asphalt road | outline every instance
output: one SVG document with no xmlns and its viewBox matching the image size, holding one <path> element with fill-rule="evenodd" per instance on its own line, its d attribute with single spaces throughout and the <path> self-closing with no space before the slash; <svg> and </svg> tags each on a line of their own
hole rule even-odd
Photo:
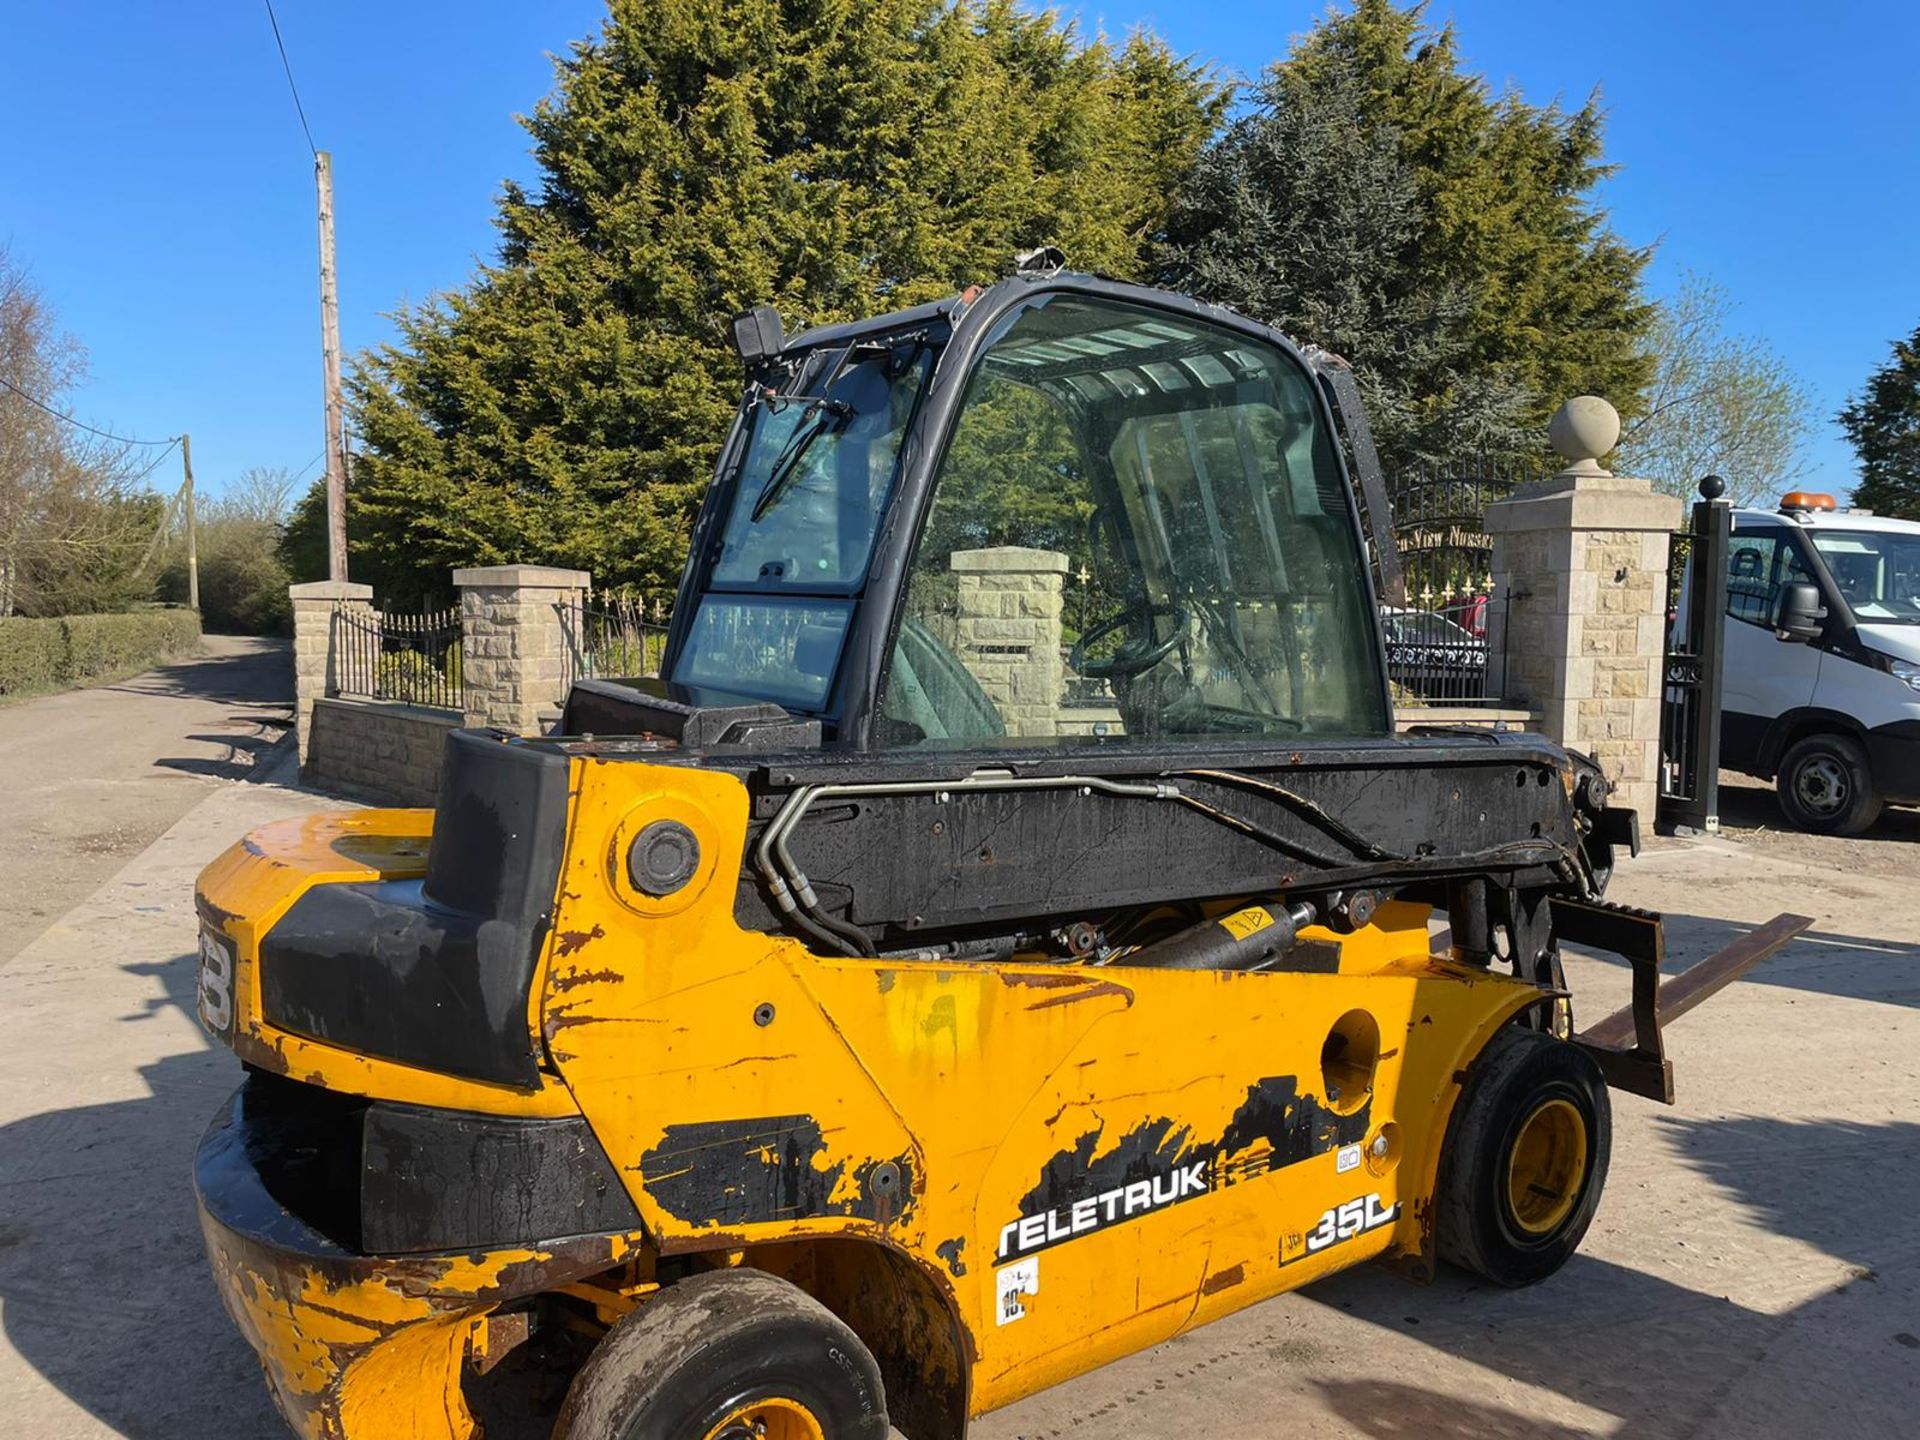
<svg viewBox="0 0 1920 1440">
<path fill-rule="evenodd" d="M 290 653 L 285 642 L 209 635 L 203 656 L 155 669 L 122 682 L 0 705 L 0 916 L 1 966 L 202 800 L 217 781 L 246 778 L 258 757 L 277 742 L 290 723 L 292 688 Z"/>
</svg>

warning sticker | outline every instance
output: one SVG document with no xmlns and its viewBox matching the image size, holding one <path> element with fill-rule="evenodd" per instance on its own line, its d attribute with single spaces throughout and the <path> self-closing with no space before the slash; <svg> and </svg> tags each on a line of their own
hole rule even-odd
<svg viewBox="0 0 1920 1440">
<path fill-rule="evenodd" d="M 1276 924 L 1274 917 L 1265 907 L 1254 906 L 1221 917 L 1215 922 L 1226 930 L 1237 940 L 1245 940 L 1250 936 Z"/>
<path fill-rule="evenodd" d="M 1039 1289 L 1038 1274 L 1039 1257 L 1031 1257 L 1003 1267 L 996 1272 L 997 1290 L 996 1324 L 1003 1325 L 1025 1318 L 1027 1312 L 1023 1302 L 1023 1297 L 1037 1294 Z"/>
<path fill-rule="evenodd" d="M 1336 1172 L 1342 1174 L 1358 1168 L 1362 1160 L 1362 1147 L 1358 1144 L 1349 1144 L 1338 1148 L 1336 1155 Z"/>
</svg>

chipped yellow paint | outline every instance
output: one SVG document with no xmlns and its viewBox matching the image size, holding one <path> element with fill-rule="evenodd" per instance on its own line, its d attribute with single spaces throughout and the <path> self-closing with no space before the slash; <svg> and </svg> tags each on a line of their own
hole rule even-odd
<svg viewBox="0 0 1920 1440">
<path fill-rule="evenodd" d="M 533 1091 L 454 1077 L 345 1049 L 274 1027 L 262 1015 L 257 963 L 259 941 L 302 895 L 317 885 L 417 878 L 424 873 L 433 817 L 429 810 L 367 810 L 329 813 L 275 823 L 254 832 L 222 854 L 201 874 L 198 885 L 199 904 L 235 946 L 234 1000 L 236 1015 L 231 1044 L 240 1058 L 261 1068 L 342 1092 L 423 1105 L 509 1115 L 552 1116 L 576 1113 L 565 1088 L 553 1084 Z"/>
<path fill-rule="evenodd" d="M 260 1357 L 278 1406 L 303 1440 L 473 1440 L 477 1430 L 463 1400 L 460 1383 L 469 1334 L 498 1301 L 546 1288 L 564 1288 L 581 1276 L 621 1264 L 632 1252 L 637 1237 L 618 1236 L 598 1243 L 589 1256 L 565 1256 L 553 1250 L 514 1249 L 453 1257 L 398 1258 L 384 1261 L 294 1260 L 226 1230 L 203 1211 L 202 1225 L 218 1288 L 235 1323 Z"/>
<path fill-rule="evenodd" d="M 1430 956 L 1427 906 L 1388 902 L 1360 933 L 1302 932 L 1341 947 L 1338 974 L 1240 974 L 1099 968 L 1043 963 L 959 964 L 821 957 L 795 941 L 740 929 L 729 885 L 709 885 L 700 901 L 637 923 L 619 862 L 634 812 L 689 824 L 719 876 L 741 871 L 747 794 L 730 775 L 585 758 L 577 761 L 558 928 L 605 935 L 546 962 L 546 1015 L 567 1017 L 555 1060 L 664 1250 L 755 1246 L 813 1236 L 862 1235 L 910 1255 L 954 1305 L 974 1348 L 970 1410 L 980 1413 L 1251 1302 L 1375 1255 L 1424 1253 L 1423 1219 L 1457 1072 L 1499 1026 L 1540 995 L 1535 988 Z M 1382 1034 L 1368 1136 L 1394 1121 L 1404 1159 L 1380 1177 L 1365 1168 L 1338 1174 L 1333 1152 L 1260 1174 L 1270 1143 L 1256 1139 L 1220 1158 L 1221 1169 L 1255 1176 L 1039 1252 L 1042 1285 L 1016 1324 L 997 1324 L 994 1249 L 1051 1162 L 1079 1147 L 1096 1163 L 1138 1129 L 1163 1121 L 1197 1139 L 1226 1136 L 1255 1076 L 1297 1076 L 1300 1094 L 1324 1104 L 1320 1051 L 1337 1018 L 1356 1007 L 1372 1014 Z M 816 1120 L 825 1146 L 808 1168 L 839 1170 L 827 1209 L 856 1209 L 863 1166 L 904 1158 L 912 1190 L 891 1222 L 858 1212 L 754 1219 L 719 1194 L 711 1214 L 677 1213 L 670 1202 L 688 1166 L 648 1167 L 672 1129 L 787 1116 Z M 1398 1222 L 1282 1268 L 1281 1237 L 1310 1229 L 1326 1209 L 1373 1192 Z M 936 1256 L 939 1245 L 958 1239 L 964 1275 Z"/>
<path fill-rule="evenodd" d="M 576 757 L 558 905 L 528 1011 L 555 1078 L 530 1095 L 373 1060 L 276 1032 L 261 1020 L 253 981 L 256 938 L 310 885 L 416 872 L 430 817 L 423 812 L 362 812 L 262 831 L 207 871 L 201 895 L 241 951 L 239 1050 L 315 1083 L 382 1098 L 505 1114 L 584 1113 L 632 1196 L 646 1228 L 646 1256 L 695 1252 L 805 1276 L 792 1262 L 810 1238 L 863 1238 L 907 1258 L 933 1307 L 946 1309 L 966 1333 L 968 1410 L 976 1415 L 1258 1300 L 1369 1258 L 1430 1256 L 1430 1200 L 1458 1074 L 1500 1026 L 1541 997 L 1536 988 L 1430 954 L 1427 907 L 1390 901 L 1355 935 L 1309 926 L 1302 937 L 1339 947 L 1332 974 L 1181 972 L 1043 962 L 933 963 L 820 956 L 792 939 L 743 930 L 733 916 L 748 821 L 747 792 L 733 776 L 697 769 Z M 283 1408 L 303 1436 L 336 1440 L 471 1440 L 458 1384 L 473 1323 L 495 1304 L 502 1277 L 545 1262 L 521 1251 L 457 1260 L 365 1260 L 345 1279 L 322 1264 L 290 1276 L 208 1221 L 209 1248 L 230 1311 L 262 1358 Z M 1014 1323 L 1001 1323 L 995 1253 L 1061 1168 L 1175 1154 L 1188 1142 L 1207 1145 L 1205 1190 L 1036 1251 L 1041 1283 Z M 1391 1124 L 1390 1158 L 1339 1169 L 1321 1052 L 1337 1021 L 1358 1009 L 1379 1027 L 1380 1049 L 1361 1107 L 1366 1144 Z M 699 838 L 703 867 L 687 891 L 661 902 L 635 893 L 624 873 L 625 846 L 644 823 L 685 823 Z M 1269 1076 L 1315 1128 L 1310 1152 L 1274 1157 L 1276 1131 L 1243 1121 Z M 1371 1194 L 1390 1223 L 1314 1253 L 1303 1242 L 1327 1210 Z M 527 1280 L 552 1290 L 592 1276 L 578 1267 Z M 787 1186 L 816 1198 L 789 1208 Z"/>
</svg>

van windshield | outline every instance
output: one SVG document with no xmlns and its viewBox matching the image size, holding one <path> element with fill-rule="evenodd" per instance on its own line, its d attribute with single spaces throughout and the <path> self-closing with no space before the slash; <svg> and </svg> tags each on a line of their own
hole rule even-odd
<svg viewBox="0 0 1920 1440">
<path fill-rule="evenodd" d="M 1858 622 L 1920 624 L 1920 536 L 1878 531 L 1811 530 L 1809 536 Z"/>
</svg>

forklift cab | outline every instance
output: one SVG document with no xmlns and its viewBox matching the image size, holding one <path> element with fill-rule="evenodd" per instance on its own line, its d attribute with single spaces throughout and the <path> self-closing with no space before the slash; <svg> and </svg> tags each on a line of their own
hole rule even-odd
<svg viewBox="0 0 1920 1440">
<path fill-rule="evenodd" d="M 820 721 L 825 742 L 857 750 L 959 747 L 1006 739 L 1025 745 L 1086 737 L 1070 710 L 1098 712 L 1092 735 L 1106 742 L 1386 734 L 1389 711 L 1364 547 L 1326 400 L 1301 352 L 1270 328 L 1187 300 L 1084 276 L 1025 277 L 916 312 L 804 334 L 759 361 L 697 531 L 664 666 L 670 683 L 747 693 Z"/>
</svg>

